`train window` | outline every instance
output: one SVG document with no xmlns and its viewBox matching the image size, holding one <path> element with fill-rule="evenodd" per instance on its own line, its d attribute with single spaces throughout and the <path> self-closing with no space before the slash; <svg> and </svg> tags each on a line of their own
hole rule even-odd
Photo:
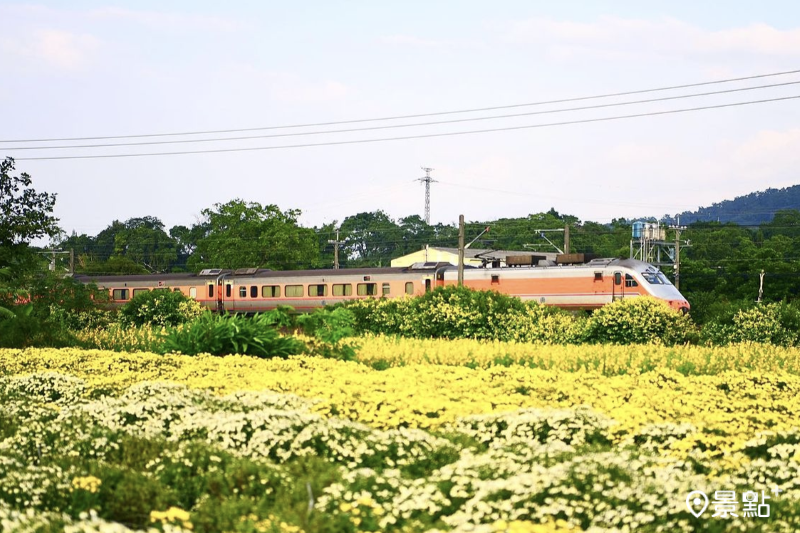
<svg viewBox="0 0 800 533">
<path fill-rule="evenodd" d="M 385 296 L 389 296 L 390 294 L 390 284 L 388 283 L 383 283 L 382 286 L 382 295 Z"/>
<path fill-rule="evenodd" d="M 327 296 L 327 284 L 312 284 L 308 286 L 308 296 L 319 297 L 323 296 Z"/>
<path fill-rule="evenodd" d="M 646 281 L 652 284 L 662 284 L 662 282 L 659 278 L 658 275 L 652 272 L 643 272 L 642 275 Z"/>
<path fill-rule="evenodd" d="M 377 283 L 358 283 L 357 286 L 357 295 L 362 296 L 372 296 L 377 295 Z"/>
<path fill-rule="evenodd" d="M 333 296 L 352 296 L 352 284 L 333 284 L 332 288 L 332 292 Z"/>
<path fill-rule="evenodd" d="M 257 298 L 258 296 L 258 287 L 256 286 L 250 286 L 250 297 L 253 298 Z"/>
<path fill-rule="evenodd" d="M 226 284 L 225 289 L 225 293 L 226 297 L 230 298 L 232 295 L 232 285 L 230 284 Z"/>
<path fill-rule="evenodd" d="M 139 294 L 146 293 L 144 292 L 149 292 L 149 289 L 143 289 L 139 288 L 141 289 L 133 289 L 133 297 L 135 297 Z"/>
<path fill-rule="evenodd" d="M 637 287 L 638 285 L 637 281 L 629 274 L 625 274 L 625 286 L 628 287 Z"/>
<path fill-rule="evenodd" d="M 239 298 L 246 298 L 247 296 L 247 287 L 243 286 L 240 286 L 239 289 Z"/>
<path fill-rule="evenodd" d="M 622 281 L 622 276 L 620 272 L 614 272 L 614 284 L 618 286 L 621 285 Z"/>
<path fill-rule="evenodd" d="M 189 294 L 190 298 L 195 299 L 196 299 L 197 295 L 197 288 L 195 287 L 190 287 L 189 292 Z"/>
<path fill-rule="evenodd" d="M 113 300 L 128 300 L 128 289 L 113 289 L 112 296 Z"/>
<path fill-rule="evenodd" d="M 491 275 L 491 283 L 494 284 L 499 284 L 500 278 L 499 280 L 499 275 Z"/>
<path fill-rule="evenodd" d="M 603 273 L 601 272 L 595 272 L 594 275 L 594 280 L 597 281 L 602 281 L 603 279 Z"/>
<path fill-rule="evenodd" d="M 287 285 L 285 288 L 285 293 L 286 297 L 303 297 L 303 285 Z"/>
<path fill-rule="evenodd" d="M 214 297 L 214 286 L 213 284 L 209 284 L 208 287 L 208 297 L 210 298 Z"/>
<path fill-rule="evenodd" d="M 405 294 L 412 295 L 414 294 L 414 286 L 413 282 L 406 282 L 405 285 Z"/>
<path fill-rule="evenodd" d="M 276 285 L 268 286 L 270 285 L 262 286 L 262 297 L 267 298 L 280 298 L 281 294 L 280 286 Z"/>
</svg>

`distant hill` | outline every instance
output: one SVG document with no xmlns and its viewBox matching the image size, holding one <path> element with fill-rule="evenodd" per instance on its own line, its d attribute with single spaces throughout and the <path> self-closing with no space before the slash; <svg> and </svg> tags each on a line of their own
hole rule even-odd
<svg viewBox="0 0 800 533">
<path fill-rule="evenodd" d="M 704 207 L 692 212 L 688 211 L 680 214 L 680 224 L 688 224 L 698 221 L 718 221 L 722 223 L 732 222 L 743 225 L 757 225 L 771 221 L 775 213 L 780 210 L 789 209 L 800 210 L 800 184 L 780 189 L 768 189 L 764 191 L 756 192 L 730 200 L 725 200 L 708 207 Z"/>
</svg>

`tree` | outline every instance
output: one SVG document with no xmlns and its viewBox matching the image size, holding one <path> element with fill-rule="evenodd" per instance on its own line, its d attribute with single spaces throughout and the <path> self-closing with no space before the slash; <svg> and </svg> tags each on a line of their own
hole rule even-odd
<svg viewBox="0 0 800 533">
<path fill-rule="evenodd" d="M 30 248 L 30 240 L 46 236 L 53 237 L 59 235 L 58 221 L 52 214 L 56 198 L 55 194 L 38 193 L 31 187 L 32 179 L 26 172 L 17 177 L 10 174 L 14 171 L 14 159 L 6 158 L 0 165 L 0 295 L 11 303 L 24 292 L 19 288 L 26 286 L 25 276 L 33 272 L 37 263 L 37 256 Z"/>
<path fill-rule="evenodd" d="M 341 226 L 341 234 L 345 243 L 343 248 L 347 258 L 349 266 L 389 266 L 399 240 L 400 230 L 393 220 L 383 211 L 379 210 L 374 212 L 364 212 L 345 218 Z"/>
<path fill-rule="evenodd" d="M 146 216 L 131 218 L 124 222 L 114 221 L 94 238 L 84 235 L 78 236 L 74 234 L 60 245 L 64 248 L 72 248 L 76 253 L 77 271 L 95 274 L 110 273 L 129 274 L 145 272 L 165 272 L 178 262 L 178 241 L 165 232 L 163 223 L 156 217 Z"/>
<path fill-rule="evenodd" d="M 20 287 L 22 277 L 35 270 L 38 265 L 38 258 L 30 248 L 30 242 L 34 239 L 44 237 L 56 237 L 61 232 L 57 225 L 58 221 L 52 214 L 56 198 L 55 194 L 37 193 L 31 186 L 31 177 L 26 173 L 16 176 L 10 175 L 14 170 L 14 159 L 6 158 L 0 165 L 0 268 L 6 268 L 6 279 Z"/>
<path fill-rule="evenodd" d="M 26 172 L 17 177 L 9 175 L 15 169 L 13 158 L 7 157 L 0 165 L 0 247 L 12 247 L 29 244 L 32 239 L 47 236 L 54 237 L 59 234 L 58 221 L 52 214 L 56 198 L 56 194 L 38 193 L 30 187 L 32 182 L 31 178 Z"/>
<path fill-rule="evenodd" d="M 297 217 L 301 214 L 299 210 L 282 211 L 275 205 L 262 206 L 258 203 L 236 199 L 224 204 L 215 204 L 212 208 L 201 211 L 204 219 L 199 225 L 205 229 L 205 234 L 197 241 L 195 253 L 189 258 L 188 265 L 190 269 L 199 270 L 205 268 L 269 268 L 282 270 L 309 268 L 319 263 L 319 250 L 317 237 L 314 230 L 300 227 L 297 223 Z"/>
</svg>

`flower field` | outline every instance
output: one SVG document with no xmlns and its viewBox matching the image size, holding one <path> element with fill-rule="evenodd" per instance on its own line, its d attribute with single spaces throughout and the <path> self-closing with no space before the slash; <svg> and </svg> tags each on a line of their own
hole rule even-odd
<svg viewBox="0 0 800 533">
<path fill-rule="evenodd" d="M 800 529 L 800 349 L 738 344 L 724 348 L 602 345 L 560 346 L 496 342 L 417 340 L 369 336 L 358 338 L 358 362 L 302 356 L 285 359 L 168 355 L 69 349 L 0 350 L 0 528 L 4 531 L 124 531 L 128 530 L 277 532 L 404 531 L 550 532 L 573 531 L 796 531 Z M 688 493 L 726 491 L 766 494 L 770 517 L 745 516 L 740 496 L 737 517 L 713 517 L 714 507 L 697 517 L 685 506 Z"/>
</svg>

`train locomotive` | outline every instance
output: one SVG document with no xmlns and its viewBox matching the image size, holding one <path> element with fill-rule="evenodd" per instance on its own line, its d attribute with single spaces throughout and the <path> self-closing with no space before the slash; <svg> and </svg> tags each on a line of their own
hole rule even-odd
<svg viewBox="0 0 800 533">
<path fill-rule="evenodd" d="M 455 285 L 458 281 L 457 267 L 447 263 L 419 263 L 406 267 L 378 268 L 358 268 L 280 271 L 253 268 L 236 270 L 208 269 L 194 273 L 98 276 L 76 275 L 76 279 L 84 283 L 94 283 L 100 288 L 108 291 L 113 306 L 121 306 L 141 291 L 162 290 L 179 291 L 215 311 L 234 313 L 256 313 L 288 305 L 300 312 L 308 312 L 324 306 L 358 298 L 418 296 L 437 287 Z M 479 290 L 490 290 L 562 308 L 592 310 L 621 299 L 649 296 L 665 301 L 675 310 L 688 312 L 690 306 L 687 300 L 657 268 L 647 263 L 632 259 L 593 259 L 579 264 L 567 261 L 492 268 L 464 268 L 464 286 Z"/>
</svg>

